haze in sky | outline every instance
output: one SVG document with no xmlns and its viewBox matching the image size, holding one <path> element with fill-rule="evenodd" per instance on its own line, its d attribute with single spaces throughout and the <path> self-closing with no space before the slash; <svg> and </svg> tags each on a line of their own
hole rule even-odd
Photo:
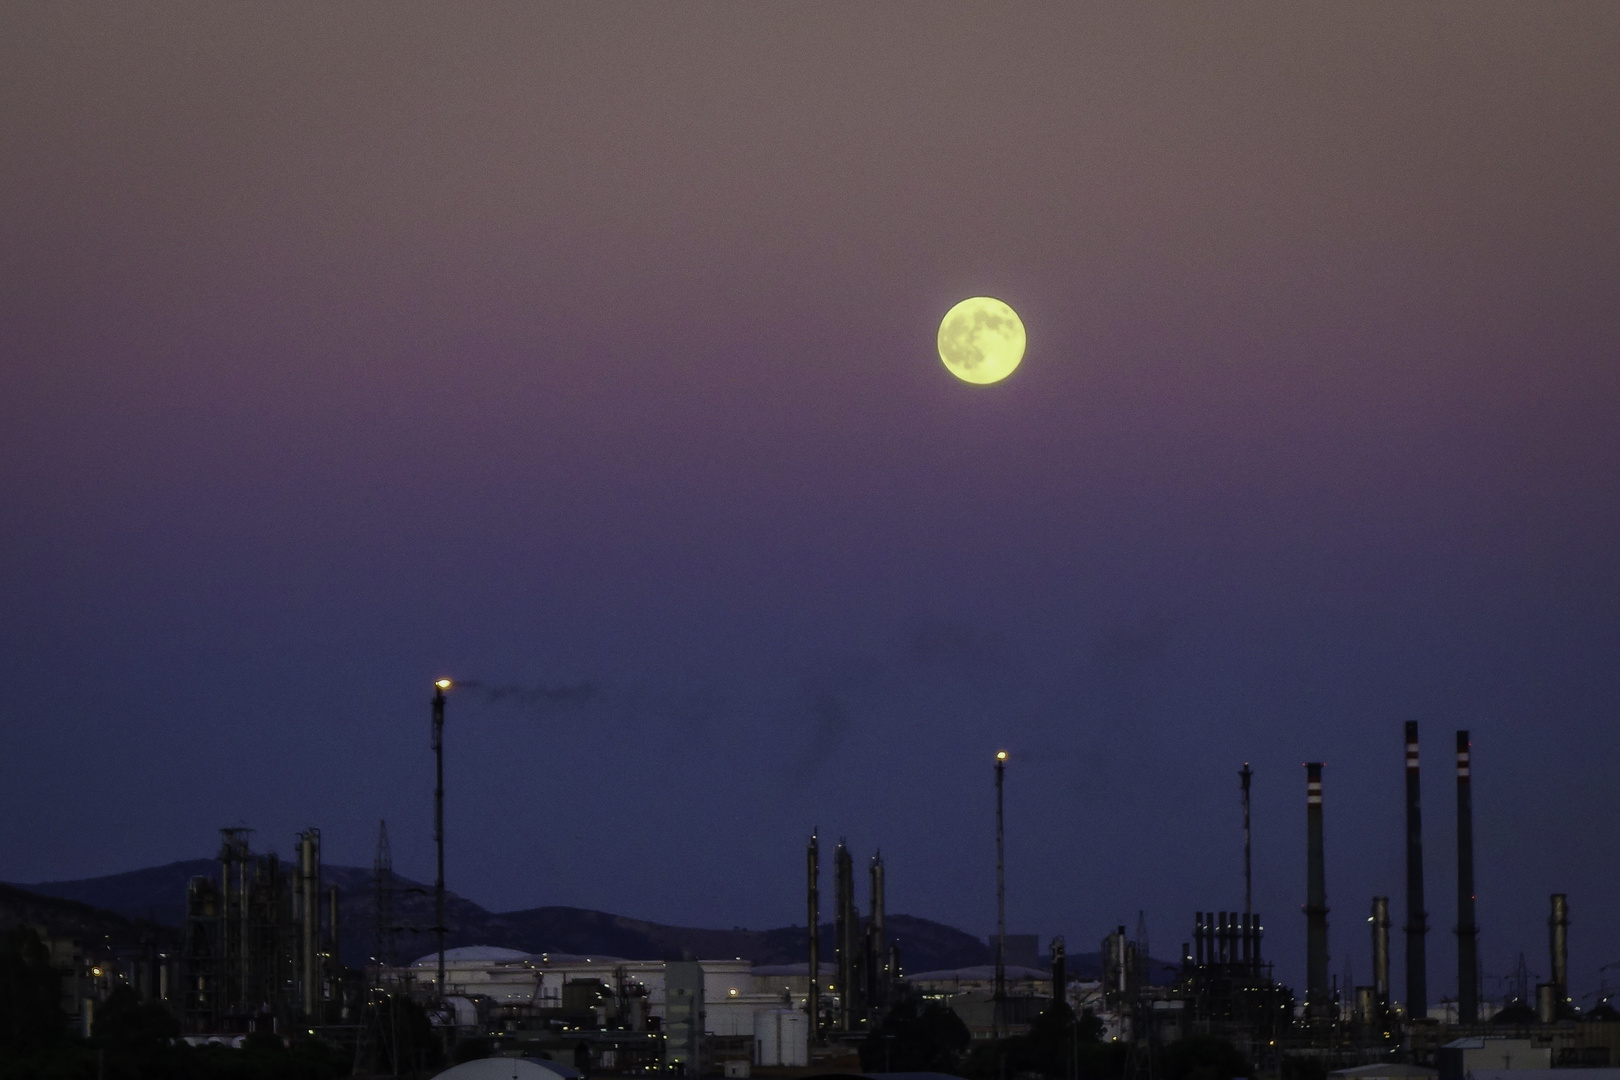
<svg viewBox="0 0 1620 1080">
<path fill-rule="evenodd" d="M 1620 244 L 1620 10 L 1612 5 L 1379 4 L 1275 8 L 946 4 L 848 5 L 9 5 L 0 10 L 0 594 L 2 879 L 76 878 L 213 853 L 219 826 L 249 824 L 262 850 L 319 825 L 330 861 L 367 866 L 382 817 L 401 873 L 431 879 L 430 682 L 456 676 L 446 733 L 450 888 L 493 908 L 572 904 L 675 923 L 760 927 L 802 922 L 802 844 L 812 828 L 886 857 L 891 908 L 990 933 L 994 922 L 991 755 L 1007 748 L 1009 930 L 1066 935 L 1074 952 L 1145 910 L 1156 952 L 1173 958 L 1197 911 L 1242 906 L 1237 769 L 1254 765 L 1256 897 L 1283 980 L 1303 984 L 1304 769 L 1324 760 L 1332 971 L 1369 977 L 1365 910 L 1382 893 L 1404 921 L 1401 722 L 1422 724 L 1432 999 L 1454 994 L 1453 730 L 1472 729 L 1481 944 L 1488 997 L 1522 951 L 1543 971 L 1547 894 L 1569 893 L 1576 996 L 1615 958 L 1620 665 Z M 1028 326 L 1029 352 L 1004 384 L 971 387 L 942 368 L 934 335 L 950 305 L 975 294 L 1006 300 Z"/>
</svg>

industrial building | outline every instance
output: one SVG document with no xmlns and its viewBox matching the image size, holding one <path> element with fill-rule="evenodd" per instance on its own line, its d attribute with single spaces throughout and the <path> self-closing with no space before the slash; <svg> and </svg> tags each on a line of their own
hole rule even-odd
<svg viewBox="0 0 1620 1080">
<path fill-rule="evenodd" d="M 379 835 L 373 882 L 372 964 L 362 973 L 340 964 L 338 889 L 322 884 L 320 830 L 297 833 L 292 863 L 252 852 L 247 828 L 222 829 L 217 872 L 188 882 L 181 948 L 170 954 L 150 948 L 97 967 L 70 941 L 52 941 L 83 1032 L 93 1025 L 94 1003 L 115 982 L 139 988 L 143 997 L 171 1003 L 190 1039 L 236 1040 L 248 1032 L 324 1031 L 362 1047 L 366 1007 L 396 997 L 423 1005 L 447 1044 L 472 1037 L 501 1048 L 605 1071 L 743 1075 L 752 1067 L 799 1067 L 845 1060 L 905 992 L 950 1007 L 978 1041 L 1019 1034 L 1056 999 L 1100 1020 L 1104 1039 L 1152 1048 L 1192 1034 L 1226 1037 L 1266 1072 L 1302 1059 L 1345 1080 L 1481 1080 L 1487 1074 L 1582 1066 L 1588 1080 L 1620 1062 L 1620 1014 L 1604 1005 L 1583 1016 L 1569 992 L 1570 899 L 1561 892 L 1548 896 L 1548 980 L 1534 986 L 1522 975 L 1506 1002 L 1486 1001 L 1479 991 L 1474 885 L 1470 733 L 1456 731 L 1457 996 L 1431 1001 L 1418 726 L 1403 729 L 1405 808 L 1404 993 L 1391 976 L 1391 898 L 1379 894 L 1348 906 L 1366 918 L 1370 984 L 1340 987 L 1329 979 L 1325 765 L 1305 763 L 1306 876 L 1302 908 L 1308 949 L 1303 994 L 1280 982 L 1266 954 L 1267 926 L 1253 906 L 1248 764 L 1239 771 L 1243 813 L 1243 908 L 1192 911 L 1180 963 L 1169 978 L 1153 978 L 1143 920 L 1132 938 L 1122 924 L 1102 939 L 1100 978 L 1070 979 L 1062 939 L 1053 940 L 1049 962 L 1037 961 L 1033 935 L 1006 935 L 1000 812 L 1006 755 L 997 755 L 997 924 L 994 964 L 906 975 L 887 927 L 885 865 L 878 853 L 865 863 L 866 910 L 858 909 L 855 857 L 842 840 L 832 851 L 831 954 L 823 957 L 820 836 L 812 832 L 806 848 L 806 962 L 757 967 L 741 957 L 655 961 L 478 946 L 444 949 L 443 790 L 435 790 L 435 830 L 440 856 L 432 927 L 395 926 L 393 873 L 385 828 Z M 396 939 L 402 931 L 431 932 L 442 947 L 411 962 L 395 963 Z M 435 697 L 435 750 L 443 707 L 443 688 Z"/>
<path fill-rule="evenodd" d="M 312 827 L 296 836 L 297 863 L 284 867 L 276 855 L 255 855 L 250 849 L 248 828 L 222 828 L 219 878 L 195 877 L 188 883 L 183 947 L 181 1013 L 187 1033 L 243 1033 L 258 1030 L 277 1032 L 350 1022 L 360 1003 L 364 986 L 338 962 L 338 892 L 321 888 L 320 831 Z"/>
<path fill-rule="evenodd" d="M 443 960 L 445 983 L 437 984 L 438 953 L 430 954 L 404 966 L 379 972 L 384 988 L 443 1004 L 442 1019 L 460 1037 L 489 1036 L 512 1048 L 529 1048 L 537 1055 L 584 1046 L 593 1068 L 609 1071 L 699 1062 L 706 1066 L 731 1061 L 770 1065 L 802 1065 L 808 1061 L 809 1025 L 805 1009 L 808 993 L 783 992 L 780 974 L 758 974 L 747 960 L 643 961 L 553 953 L 531 954 L 504 948 L 480 946 L 446 949 Z"/>
</svg>

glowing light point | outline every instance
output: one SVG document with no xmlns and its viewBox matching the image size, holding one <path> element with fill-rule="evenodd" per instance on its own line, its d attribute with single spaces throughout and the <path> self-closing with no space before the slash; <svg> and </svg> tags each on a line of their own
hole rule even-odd
<svg viewBox="0 0 1620 1080">
<path fill-rule="evenodd" d="M 996 758 L 999 761 L 1004 761 L 1008 759 L 1008 755 L 1006 751 L 997 751 Z"/>
<path fill-rule="evenodd" d="M 434 685 L 441 690 L 449 689 L 452 685 L 452 681 L 448 679 L 442 678 L 438 680 L 437 679 Z"/>
</svg>

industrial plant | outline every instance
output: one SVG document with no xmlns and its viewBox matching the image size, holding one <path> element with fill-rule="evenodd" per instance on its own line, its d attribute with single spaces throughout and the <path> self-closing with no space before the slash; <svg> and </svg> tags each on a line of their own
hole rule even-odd
<svg viewBox="0 0 1620 1080">
<path fill-rule="evenodd" d="M 1105 935 L 1094 953 L 1073 956 L 1059 937 L 1040 958 L 1036 937 L 1006 933 L 1002 799 L 1008 755 L 994 758 L 996 865 L 982 878 L 997 896 L 997 928 L 985 944 L 994 963 L 906 971 L 904 945 L 887 918 L 885 862 L 877 851 L 864 859 L 864 874 L 844 839 L 832 846 L 830 875 L 824 874 L 822 836 L 812 829 L 805 847 L 805 924 L 799 961 L 768 964 L 743 956 L 618 956 L 446 942 L 455 933 L 445 888 L 443 732 L 446 681 L 439 683 L 431 704 L 437 877 L 430 890 L 395 877 L 385 824 L 365 887 L 323 882 L 320 829 L 310 827 L 294 836 L 292 861 L 253 852 L 248 828 L 224 828 L 214 870 L 192 877 L 184 892 L 184 924 L 167 950 L 51 945 L 65 975 L 64 1004 L 86 1036 L 94 1030 L 97 1003 L 120 986 L 173 1012 L 188 1042 L 236 1045 L 251 1036 L 324 1040 L 354 1062 L 355 1074 L 408 1075 L 437 1062 L 489 1055 L 549 1061 L 568 1078 L 578 1073 L 750 1076 L 856 1072 L 893 1046 L 892 1017 L 930 1007 L 961 1030 L 963 1069 L 1041 1032 L 1059 1031 L 1076 1046 L 1062 1075 L 1080 1077 L 1080 1040 L 1120 1048 L 1129 1071 L 1152 1077 L 1154 1055 L 1194 1037 L 1223 1040 L 1257 1073 L 1286 1077 L 1491 1079 L 1500 1071 L 1580 1067 L 1601 1070 L 1620 1063 L 1620 1016 L 1605 1001 L 1583 1015 L 1569 993 L 1568 897 L 1549 896 L 1548 980 L 1532 986 L 1523 971 L 1507 997 L 1489 1001 L 1481 994 L 1474 895 L 1471 747 L 1468 731 L 1455 732 L 1458 969 L 1455 999 L 1434 1001 L 1429 977 L 1418 725 L 1404 727 L 1405 829 L 1404 988 L 1392 981 L 1390 898 L 1360 897 L 1351 910 L 1367 910 L 1369 984 L 1351 985 L 1330 979 L 1324 823 L 1329 803 L 1324 764 L 1304 764 L 1307 857 L 1301 909 L 1306 935 L 1305 981 L 1298 990 L 1280 980 L 1266 950 L 1267 924 L 1253 905 L 1249 764 L 1238 770 L 1244 878 L 1242 910 L 1191 910 L 1177 965 L 1152 958 L 1144 918 Z M 365 963 L 344 963 L 343 941 L 364 942 Z M 345 903 L 365 909 L 367 921 L 343 926 Z"/>
</svg>

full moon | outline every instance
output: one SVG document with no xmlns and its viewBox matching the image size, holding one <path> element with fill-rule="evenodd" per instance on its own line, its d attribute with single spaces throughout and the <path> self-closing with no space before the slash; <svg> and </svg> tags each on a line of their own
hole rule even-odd
<svg viewBox="0 0 1620 1080">
<path fill-rule="evenodd" d="M 989 384 L 998 382 L 1010 375 L 1020 364 L 1026 348 L 1025 328 L 1015 311 L 1003 301 L 989 297 L 972 297 L 956 304 L 947 312 L 939 328 L 937 340 L 939 354 L 946 367 L 959 379 L 974 384 Z"/>
</svg>

